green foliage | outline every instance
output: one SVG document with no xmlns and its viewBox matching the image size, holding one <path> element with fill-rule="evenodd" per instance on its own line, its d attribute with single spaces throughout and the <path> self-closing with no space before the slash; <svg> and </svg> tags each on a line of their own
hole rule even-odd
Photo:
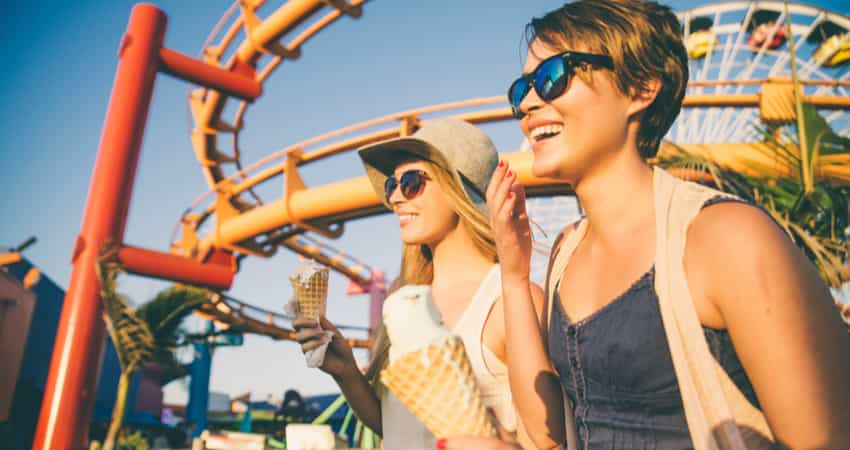
<svg viewBox="0 0 850 450">
<path fill-rule="evenodd" d="M 179 326 L 183 320 L 208 299 L 208 292 L 202 289 L 188 286 L 176 285 L 158 293 L 155 298 L 135 309 L 130 306 L 126 297 L 116 291 L 116 279 L 120 270 L 116 264 L 104 261 L 97 263 L 97 270 L 100 281 L 102 298 L 104 302 L 104 318 L 120 359 L 123 370 L 138 367 L 142 364 L 149 361 L 170 365 L 174 363 L 174 352 L 183 333 Z"/>
<path fill-rule="evenodd" d="M 168 368 L 179 365 L 174 356 L 174 352 L 183 333 L 179 326 L 186 317 L 208 300 L 209 295 L 207 291 L 199 288 L 175 285 L 158 293 L 155 298 L 140 306 L 136 312 L 136 316 L 146 324 L 152 335 L 154 344 L 151 352 L 150 360 Z"/>
<path fill-rule="evenodd" d="M 134 431 L 136 432 L 119 435 L 116 446 L 116 450 L 149 450 L 150 446 L 141 431 Z"/>
<path fill-rule="evenodd" d="M 116 265 L 111 263 L 98 262 L 96 268 L 100 281 L 101 296 L 104 304 L 104 318 L 108 331 L 113 342 L 123 371 L 132 371 L 153 355 L 155 340 L 146 322 L 136 315 L 134 310 L 129 305 L 127 298 L 117 292 L 117 276 L 119 271 Z"/>
<path fill-rule="evenodd" d="M 117 292 L 117 279 L 120 269 L 111 257 L 114 253 L 113 246 L 108 246 L 95 266 L 100 283 L 101 296 L 104 303 L 104 319 L 121 363 L 121 375 L 110 427 L 103 446 L 103 450 L 126 449 L 148 450 L 148 444 L 142 437 L 133 435 L 123 445 L 120 437 L 116 442 L 116 437 L 122 425 L 130 376 L 145 363 L 152 362 L 166 370 L 170 378 L 183 373 L 174 353 L 183 332 L 180 328 L 181 321 L 209 298 L 205 290 L 183 286 L 174 286 L 159 293 L 155 298 L 136 309 L 130 306 L 127 298 Z"/>
</svg>

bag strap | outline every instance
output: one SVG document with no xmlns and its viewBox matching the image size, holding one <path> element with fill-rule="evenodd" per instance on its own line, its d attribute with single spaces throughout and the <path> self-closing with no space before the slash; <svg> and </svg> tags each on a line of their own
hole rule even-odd
<svg viewBox="0 0 850 450">
<path fill-rule="evenodd" d="M 727 194 L 693 183 L 684 182 L 656 167 L 654 178 L 656 221 L 656 275 L 655 288 L 658 295 L 660 310 L 684 406 L 686 417 L 694 448 L 698 450 L 742 450 L 748 448 L 738 426 L 744 426 L 755 433 L 746 433 L 752 449 L 769 445 L 772 436 L 762 413 L 750 404 L 710 352 L 687 283 L 684 267 L 684 256 L 688 227 L 699 213 L 707 200 L 719 196 L 732 197 Z M 753 436 L 761 439 L 750 440 Z"/>
<path fill-rule="evenodd" d="M 545 294 L 544 315 L 543 322 L 545 326 L 543 336 L 543 341 L 548 355 L 548 338 L 554 299 L 555 287 L 560 280 L 569 259 L 586 228 L 586 221 L 582 219 L 578 224 L 571 225 L 559 234 L 556 238 L 551 251 L 546 274 L 544 290 Z M 561 385 L 563 403 L 567 449 L 578 449 L 578 440 L 572 408 L 569 398 Z M 574 229 L 567 235 L 569 228 Z"/>
<path fill-rule="evenodd" d="M 547 274 L 547 280 L 545 288 L 546 296 L 545 319 L 546 329 L 547 334 L 551 321 L 552 312 L 554 305 L 554 294 L 572 255 L 574 251 L 586 232 L 587 226 L 587 221 L 583 217 L 581 220 L 567 228 L 564 233 L 563 243 L 558 247 L 553 250 L 553 254 Z M 572 228 L 572 232 L 566 233 L 570 228 Z M 551 277 L 549 274 L 555 274 Z"/>
<path fill-rule="evenodd" d="M 553 264 L 560 250 L 560 244 L 564 237 L 567 229 L 565 229 L 558 234 L 551 249 L 547 265 L 547 269 L 545 277 L 544 292 L 544 299 L 545 299 L 543 312 L 543 318 L 542 322 L 546 324 L 545 332 L 544 336 L 548 336 L 548 332 L 550 311 L 549 303 L 550 293 L 550 279 L 552 272 Z M 548 343 L 546 339 L 544 339 L 544 347 L 547 347 L 548 352 Z"/>
</svg>

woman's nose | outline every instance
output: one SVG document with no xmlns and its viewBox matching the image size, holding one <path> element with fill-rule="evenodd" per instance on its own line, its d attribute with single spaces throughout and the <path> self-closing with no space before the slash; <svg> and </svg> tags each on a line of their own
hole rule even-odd
<svg viewBox="0 0 850 450">
<path fill-rule="evenodd" d="M 530 112 L 538 109 L 542 106 L 544 102 L 538 97 L 536 90 L 532 87 L 520 103 L 519 107 L 520 111 L 527 115 Z"/>
<path fill-rule="evenodd" d="M 401 204 L 406 200 L 402 194 L 400 186 L 397 185 L 390 194 L 390 196 L 387 201 L 394 207 Z"/>
</svg>

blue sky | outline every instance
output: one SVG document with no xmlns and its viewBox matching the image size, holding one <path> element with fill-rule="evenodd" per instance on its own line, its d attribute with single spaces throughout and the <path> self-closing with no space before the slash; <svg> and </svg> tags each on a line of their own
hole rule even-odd
<svg viewBox="0 0 850 450">
<path fill-rule="evenodd" d="M 495 1 L 476 0 L 388 1 L 374 0 L 366 4 L 361 19 L 343 18 L 307 43 L 299 60 L 284 62 L 264 86 L 264 95 L 249 108 L 240 142 L 246 164 L 298 141 L 349 125 L 402 110 L 439 103 L 503 94 L 511 80 L 521 71 L 522 28 L 529 18 L 561 5 L 553 0 Z M 79 228 L 115 70 L 118 43 L 124 31 L 133 1 L 4 2 L 0 19 L 0 39 L 5 70 L 0 75 L 0 98 L 6 99 L 0 113 L 0 167 L 5 191 L 0 200 L 0 246 L 13 246 L 34 234 L 40 240 L 24 254 L 62 286 L 68 286 L 71 246 Z M 185 208 L 207 188 L 189 141 L 190 121 L 187 110 L 187 83 L 160 75 L 157 80 L 139 164 L 125 239 L 126 243 L 166 251 L 172 228 Z M 331 378 L 305 367 L 297 344 L 248 335 L 242 348 L 219 348 L 214 358 L 211 389 L 236 394 L 251 391 L 256 399 L 294 387 L 307 394 L 335 391 Z M 164 0 L 152 2 L 168 14 L 166 47 L 196 56 L 211 29 L 232 2 L 220 0 Z M 298 258 L 283 251 L 271 259 L 245 259 L 230 294 L 265 308 L 279 311 L 291 293 L 284 276 L 291 272 Z M 393 276 L 397 271 L 400 248 L 395 220 L 386 215 L 348 223 L 345 236 L 334 244 Z M 337 323 L 366 325 L 368 298 L 345 296 L 346 279 L 332 277 L 329 318 Z M 307 185 L 317 185 L 362 174 L 359 164 L 351 155 L 304 169 Z M 129 276 L 121 279 L 121 289 L 137 302 L 150 299 L 165 283 Z M 514 123 L 487 127 L 502 151 L 514 151 L 522 140 Z M 846 2 L 816 1 L 808 3 L 848 14 L 850 7 Z M 168 399 L 179 400 L 186 395 L 178 382 L 168 387 Z M 678 11 L 706 3 L 688 0 L 669 2 Z M 267 2 L 274 9 L 280 2 Z"/>
</svg>

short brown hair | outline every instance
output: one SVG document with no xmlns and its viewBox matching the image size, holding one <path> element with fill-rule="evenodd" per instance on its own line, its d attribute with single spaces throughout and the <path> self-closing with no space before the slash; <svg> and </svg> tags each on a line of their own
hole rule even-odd
<svg viewBox="0 0 850 450">
<path fill-rule="evenodd" d="M 555 50 L 568 50 L 579 42 L 591 52 L 609 55 L 614 63 L 614 80 L 622 94 L 631 95 L 647 91 L 650 80 L 660 80 L 661 88 L 655 100 L 646 110 L 639 129 L 637 143 L 641 156 L 647 158 L 656 155 L 661 140 L 667 132 L 680 111 L 688 79 L 688 58 L 682 41 L 681 26 L 671 8 L 652 1 L 634 0 L 580 0 L 566 4 L 538 18 L 534 18 L 526 27 L 526 38 L 529 45 L 535 39 L 544 45 Z"/>
</svg>

